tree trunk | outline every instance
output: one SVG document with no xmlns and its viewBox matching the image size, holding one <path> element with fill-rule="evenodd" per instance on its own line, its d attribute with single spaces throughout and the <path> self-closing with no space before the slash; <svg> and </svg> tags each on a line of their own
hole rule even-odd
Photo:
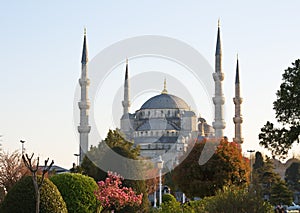
<svg viewBox="0 0 300 213">
<path fill-rule="evenodd" d="M 35 191 L 35 200 L 36 198 L 35 202 L 36 206 L 36 211 L 34 212 L 39 213 L 40 196 L 40 194 L 38 186 L 37 178 L 34 174 L 32 177 L 33 181 L 33 183 Z"/>
</svg>

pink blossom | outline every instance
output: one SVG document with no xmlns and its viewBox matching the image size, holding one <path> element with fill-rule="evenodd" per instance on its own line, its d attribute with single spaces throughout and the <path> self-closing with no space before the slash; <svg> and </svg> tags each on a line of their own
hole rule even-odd
<svg viewBox="0 0 300 213">
<path fill-rule="evenodd" d="M 133 191 L 131 187 L 123 187 L 122 184 L 123 177 L 122 177 L 118 174 L 110 172 L 108 172 L 108 177 L 104 180 L 106 181 L 99 181 L 98 184 L 98 188 L 95 192 L 96 197 L 100 202 L 102 206 L 103 207 L 107 209 L 112 209 L 119 210 L 126 206 L 131 206 L 140 205 L 142 201 L 143 194 L 138 195 Z"/>
</svg>

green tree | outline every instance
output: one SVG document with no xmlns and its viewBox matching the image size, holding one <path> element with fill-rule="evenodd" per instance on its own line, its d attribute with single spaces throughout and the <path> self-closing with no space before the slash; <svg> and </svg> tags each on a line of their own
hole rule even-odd
<svg viewBox="0 0 300 213">
<path fill-rule="evenodd" d="M 30 213 L 35 212 L 36 208 L 35 203 L 35 192 L 32 178 L 29 176 L 25 176 L 13 186 L 13 188 L 9 191 L 0 207 L 0 213 L 15 213 L 19 212 L 26 213 Z M 40 189 L 40 213 L 68 213 L 66 205 L 60 193 L 57 188 L 50 180 L 46 178 L 43 182 L 44 182 Z M 37 178 L 38 182 L 41 183 L 42 179 L 39 175 Z"/>
<path fill-rule="evenodd" d="M 276 118 L 279 123 L 283 125 L 282 129 L 274 127 L 274 124 L 268 121 L 261 130 L 261 133 L 259 134 L 260 144 L 271 151 L 274 157 L 276 155 L 281 157 L 285 157 L 294 142 L 299 143 L 300 125 L 300 59 L 299 59 L 292 63 L 292 67 L 288 67 L 285 71 L 283 75 L 282 82 L 279 89 L 276 94 L 278 99 L 273 103 L 273 109 L 275 110 Z"/>
<path fill-rule="evenodd" d="M 253 170 L 257 170 L 263 167 L 264 165 L 264 160 L 262 155 L 261 152 L 256 152 L 255 155 L 255 161 L 253 165 Z"/>
<path fill-rule="evenodd" d="M 188 196 L 186 197 L 202 197 L 214 195 L 218 189 L 222 189 L 223 186 L 233 185 L 242 186 L 248 182 L 249 178 L 249 166 L 244 159 L 238 146 L 234 143 L 222 140 L 217 147 L 213 156 L 203 165 L 199 165 L 198 161 L 201 154 L 206 154 L 202 152 L 205 145 L 212 146 L 211 148 L 215 148 L 211 141 L 196 143 L 195 145 L 187 157 L 183 160 L 181 164 L 174 169 L 173 174 L 173 179 L 178 188 Z"/>
<path fill-rule="evenodd" d="M 286 184 L 283 180 L 279 180 L 272 185 L 271 192 L 270 200 L 269 200 L 271 204 L 275 205 L 282 204 L 289 205 L 292 203 L 293 199 L 293 194 L 288 188 Z"/>
<path fill-rule="evenodd" d="M 62 173 L 64 174 L 53 175 L 50 179 L 57 187 L 66 203 L 67 207 L 69 213 L 78 213 L 76 212 L 92 213 L 96 212 L 97 206 L 97 202 L 96 197 L 94 194 L 97 188 L 97 185 L 93 178 L 83 175 L 76 173 Z"/>
<path fill-rule="evenodd" d="M 97 147 L 95 146 L 92 147 L 84 159 L 81 166 L 84 173 L 93 178 L 97 181 L 105 180 L 107 176 L 107 172 L 100 169 L 97 165 L 101 165 L 102 162 L 107 162 L 109 158 L 110 153 L 104 148 L 105 144 L 109 146 L 112 151 L 128 159 L 139 159 L 139 147 L 135 147 L 133 143 L 126 140 L 118 130 L 109 130 L 109 131 L 105 140 L 99 143 Z M 131 187 L 137 194 L 143 194 L 143 199 L 141 205 L 137 207 L 127 206 L 118 212 L 146 212 L 149 206 L 148 195 L 146 189 L 146 182 L 143 180 L 131 180 L 125 179 L 122 184 L 127 187 Z M 118 164 L 118 167 L 122 167 L 122 170 L 132 174 L 140 172 L 139 168 L 134 167 L 123 162 L 110 161 L 111 167 L 114 168 L 115 164 Z M 116 172 L 115 170 L 111 172 Z"/>
<path fill-rule="evenodd" d="M 293 162 L 286 170 L 285 175 L 285 179 L 287 183 L 291 190 L 296 191 L 300 191 L 300 163 L 298 162 Z"/>
<path fill-rule="evenodd" d="M 254 167 L 253 170 L 253 186 L 255 189 L 261 196 L 266 198 L 266 199 L 270 198 L 272 185 L 280 180 L 280 176 L 274 170 L 274 165 L 270 158 L 267 157 L 259 167 Z"/>
</svg>

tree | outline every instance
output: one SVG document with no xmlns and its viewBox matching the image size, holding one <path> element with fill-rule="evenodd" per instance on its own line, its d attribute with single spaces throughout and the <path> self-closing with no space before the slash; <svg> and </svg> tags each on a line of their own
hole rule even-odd
<svg viewBox="0 0 300 213">
<path fill-rule="evenodd" d="M 294 191 L 300 191 L 300 163 L 298 162 L 293 162 L 286 170 L 285 175 L 285 179 L 289 187 Z"/>
<path fill-rule="evenodd" d="M 142 203 L 142 199 L 143 195 L 142 194 L 136 195 L 136 193 L 129 187 L 122 186 L 122 177 L 116 174 L 114 174 L 110 172 L 108 172 L 108 176 L 105 181 L 99 181 L 98 184 L 98 188 L 95 194 L 102 207 L 104 207 L 103 212 L 107 211 L 108 210 L 120 210 L 126 206 L 132 206 L 139 205 Z"/>
<path fill-rule="evenodd" d="M 273 156 L 285 157 L 294 142 L 299 143 L 300 127 L 300 59 L 299 59 L 292 63 L 293 66 L 286 69 L 283 75 L 283 81 L 279 89 L 276 94 L 277 96 L 277 100 L 273 102 L 273 109 L 275 110 L 276 118 L 279 123 L 283 125 L 282 129 L 274 127 L 274 124 L 268 121 L 261 130 L 261 133 L 259 134 L 260 144 L 271 151 L 272 151 Z"/>
<path fill-rule="evenodd" d="M 183 160 L 181 164 L 174 169 L 173 174 L 173 179 L 178 188 L 189 197 L 202 197 L 214 195 L 218 189 L 222 189 L 223 186 L 233 185 L 242 186 L 246 184 L 249 180 L 249 165 L 242 156 L 241 152 L 237 144 L 226 140 L 222 140 L 217 147 L 212 157 L 203 165 L 199 165 L 198 161 L 201 154 L 206 154 L 202 152 L 205 145 L 210 145 L 215 142 L 206 141 L 194 144 L 195 145 L 187 157 Z"/>
<path fill-rule="evenodd" d="M 93 178 L 81 174 L 75 173 L 65 173 L 61 174 L 57 174 L 49 178 L 57 187 L 66 203 L 67 207 L 69 213 L 78 213 L 76 212 L 92 213 L 96 212 L 98 206 L 96 198 L 94 193 L 97 189 L 97 185 Z"/>
<path fill-rule="evenodd" d="M 255 189 L 260 195 L 261 196 L 266 198 L 266 199 L 270 198 L 272 185 L 280 180 L 280 178 L 279 174 L 275 173 L 274 170 L 274 165 L 270 158 L 267 157 L 261 164 L 261 166 L 255 167 L 253 167 L 253 185 Z M 258 154 L 259 157 L 262 154 Z"/>
<path fill-rule="evenodd" d="M 34 154 L 32 154 L 30 158 L 28 155 L 28 154 L 22 156 L 23 161 L 26 167 L 28 168 L 32 175 L 33 184 L 35 191 L 36 207 L 35 209 L 36 213 L 39 213 L 40 205 L 40 190 L 44 182 L 45 175 L 51 168 L 54 163 L 54 161 L 51 162 L 50 165 L 47 165 L 49 160 L 49 157 L 46 161 L 45 159 L 45 164 L 43 169 L 42 171 L 42 175 L 40 181 L 38 181 L 37 174 L 37 173 L 39 169 L 39 158 L 38 156 L 36 165 L 32 164 L 34 163 L 33 158 Z"/>
<path fill-rule="evenodd" d="M 253 170 L 257 170 L 263 167 L 264 165 L 264 160 L 262 155 L 261 152 L 256 152 L 255 155 L 255 161 L 253 165 Z"/>
<path fill-rule="evenodd" d="M 1 191 L 5 191 L 7 192 L 25 175 L 29 173 L 27 169 L 23 163 L 22 160 L 20 153 L 16 151 L 12 152 L 12 153 L 1 151 L 0 156 L 0 185 Z M 0 197 L 0 201 L 0 203 L 2 199 Z M 3 198 L 4 197 L 0 196 L 1 197 Z"/>
<path fill-rule="evenodd" d="M 134 147 L 132 142 L 126 140 L 118 130 L 109 130 L 109 131 L 105 140 L 99 143 L 97 147 L 95 146 L 92 147 L 84 159 L 81 166 L 84 174 L 94 178 L 96 182 L 101 181 L 105 181 L 108 176 L 107 172 L 100 169 L 97 165 L 101 165 L 103 162 L 107 162 L 110 158 L 109 157 L 110 153 L 104 148 L 104 143 L 109 146 L 111 150 L 120 155 L 128 159 L 133 159 L 137 160 L 139 157 L 139 147 Z M 129 206 L 124 208 L 120 211 L 129 212 L 137 212 L 139 211 L 146 212 L 149 207 L 148 195 L 146 189 L 146 180 L 131 180 L 125 179 L 122 184 L 127 187 L 131 187 L 135 192 L 139 194 L 143 194 L 142 205 L 133 207 Z M 125 163 L 120 164 L 120 162 L 110 162 L 112 168 L 114 168 L 114 164 L 118 164 L 118 167 L 122 167 L 122 171 L 127 171 L 127 173 L 133 174 L 141 172 L 140 168 L 134 167 Z M 151 183 L 154 181 L 150 181 L 147 183 Z"/>
<path fill-rule="evenodd" d="M 283 180 L 278 180 L 280 181 L 275 182 L 272 186 L 271 190 L 270 203 L 274 205 L 283 204 L 287 205 L 291 205 L 293 200 L 293 194 L 288 188 L 286 184 Z"/>
<path fill-rule="evenodd" d="M 29 176 L 25 176 L 14 185 L 13 188 L 9 191 L 0 207 L 0 213 L 12 213 L 17 212 L 28 213 L 32 213 L 36 211 L 35 200 L 35 191 L 32 178 Z M 43 182 L 44 182 L 40 189 L 40 213 L 68 213 L 66 205 L 60 193 L 57 188 L 50 180 L 46 178 Z M 36 176 L 39 183 L 41 182 L 41 176 Z"/>
</svg>

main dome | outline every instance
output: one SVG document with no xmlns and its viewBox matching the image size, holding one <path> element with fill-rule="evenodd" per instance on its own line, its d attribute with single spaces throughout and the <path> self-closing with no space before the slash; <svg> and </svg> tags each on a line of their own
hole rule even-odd
<svg viewBox="0 0 300 213">
<path fill-rule="evenodd" d="M 189 107 L 187 103 L 182 99 L 178 97 L 173 95 L 167 94 L 162 93 L 162 94 L 155 96 L 146 101 L 142 106 L 141 109 L 189 109 Z"/>
</svg>

